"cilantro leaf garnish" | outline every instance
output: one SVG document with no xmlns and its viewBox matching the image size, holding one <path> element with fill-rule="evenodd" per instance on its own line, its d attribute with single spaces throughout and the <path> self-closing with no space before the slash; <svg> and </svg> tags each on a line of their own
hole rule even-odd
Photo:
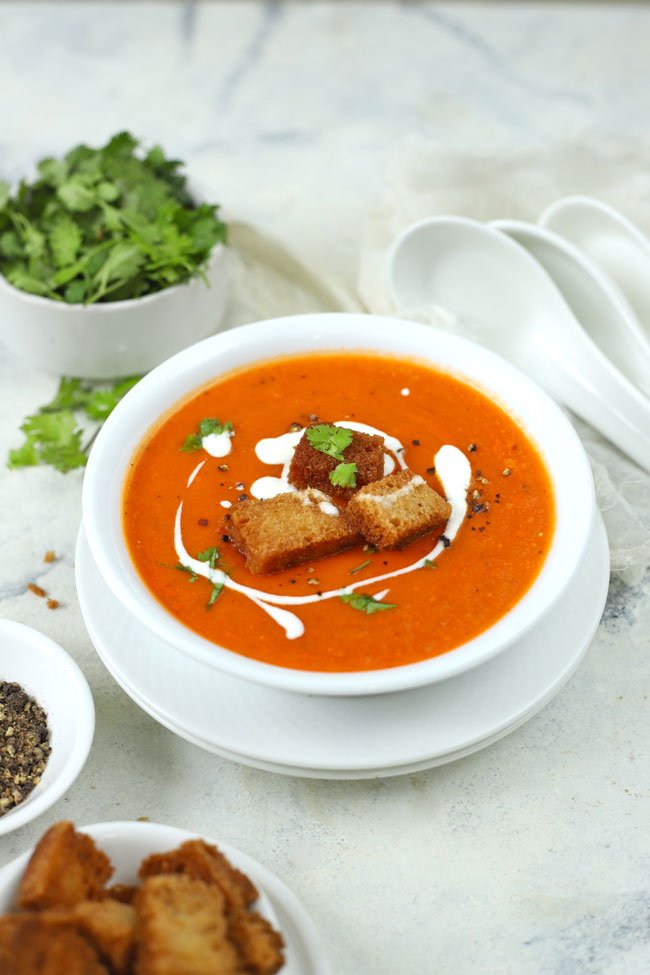
<svg viewBox="0 0 650 975">
<path fill-rule="evenodd" d="M 347 463 L 341 462 L 330 472 L 329 477 L 330 482 L 335 486 L 345 488 L 352 488 L 356 486 L 356 481 L 357 467 L 356 463 Z"/>
<path fill-rule="evenodd" d="M 343 451 L 352 443 L 353 433 L 348 429 L 327 424 L 318 424 L 307 429 L 306 434 L 308 441 L 313 448 L 338 460 L 343 461 Z"/>
<path fill-rule="evenodd" d="M 17 289 L 72 304 L 126 300 L 159 291 L 195 276 L 203 276 L 212 249 L 217 242 L 226 243 L 227 229 L 219 218 L 217 205 L 204 204 L 196 205 L 189 194 L 179 160 L 167 159 L 159 146 L 144 153 L 137 139 L 123 131 L 96 150 L 80 144 L 69 151 L 63 159 L 44 159 L 37 165 L 37 178 L 32 182 L 23 181 L 13 195 L 7 183 L 0 183 L 0 271 Z"/>
<path fill-rule="evenodd" d="M 200 561 L 209 563 L 209 568 L 213 570 L 219 557 L 219 548 L 215 546 L 212 546 L 197 554 L 196 558 Z"/>
<path fill-rule="evenodd" d="M 370 615 L 376 612 L 397 608 L 397 604 L 384 603 L 369 594 L 353 592 L 339 596 L 342 602 L 349 605 L 354 609 Z"/>
<path fill-rule="evenodd" d="M 202 439 L 212 434 L 221 434 L 225 432 L 232 432 L 234 428 L 231 421 L 227 421 L 223 422 L 217 418 L 205 418 L 198 424 L 196 432 L 187 436 L 180 449 L 184 452 L 191 452 L 197 450 L 202 449 Z"/>
<path fill-rule="evenodd" d="M 62 377 L 58 390 L 52 401 L 39 409 L 37 413 L 26 417 L 21 428 L 26 437 L 22 445 L 9 451 L 8 466 L 14 468 L 47 464 L 64 473 L 76 468 L 85 466 L 94 435 L 82 446 L 84 434 L 83 420 L 103 422 L 112 411 L 123 396 L 136 384 L 140 377 L 131 377 L 111 385 L 87 383 L 77 378 Z"/>
<path fill-rule="evenodd" d="M 209 600 L 206 608 L 209 609 L 213 606 L 217 599 L 221 594 L 224 587 L 224 583 L 217 583 L 213 585 L 213 586 Z"/>
<path fill-rule="evenodd" d="M 354 575 L 371 565 L 371 561 L 372 560 L 368 559 L 358 565 L 349 571 L 349 575 L 350 574 Z"/>
</svg>

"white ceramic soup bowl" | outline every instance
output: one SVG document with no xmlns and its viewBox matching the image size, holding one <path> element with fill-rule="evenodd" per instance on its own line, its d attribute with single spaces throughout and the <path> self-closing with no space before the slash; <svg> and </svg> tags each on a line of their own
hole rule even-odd
<svg viewBox="0 0 650 975">
<path fill-rule="evenodd" d="M 424 325 L 396 319 L 344 313 L 302 315 L 253 324 L 215 336 L 180 353 L 147 375 L 121 402 L 103 427 L 91 452 L 83 487 L 83 523 L 90 549 L 105 582 L 130 614 L 174 648 L 195 660 L 236 677 L 295 692 L 340 696 L 393 692 L 449 678 L 481 664 L 515 642 L 549 612 L 572 578 L 591 534 L 595 510 L 593 483 L 589 464 L 581 442 L 565 415 L 547 395 L 508 362 L 474 343 Z M 549 553 L 536 581 L 515 607 L 486 631 L 446 654 L 408 665 L 364 672 L 329 673 L 295 670 L 259 662 L 223 648 L 197 635 L 168 612 L 150 593 L 131 562 L 121 526 L 122 494 L 128 466 L 137 447 L 159 417 L 197 388 L 231 370 L 282 355 L 342 349 L 375 351 L 414 358 L 464 379 L 485 392 L 513 415 L 543 456 L 552 482 L 556 508 L 556 527 Z"/>
</svg>

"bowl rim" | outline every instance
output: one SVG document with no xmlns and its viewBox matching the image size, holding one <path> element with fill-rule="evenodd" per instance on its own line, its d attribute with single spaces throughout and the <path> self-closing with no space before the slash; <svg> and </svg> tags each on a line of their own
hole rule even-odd
<svg viewBox="0 0 650 975">
<path fill-rule="evenodd" d="M 83 484 L 82 501 L 83 524 L 91 553 L 105 582 L 127 610 L 165 642 L 202 663 L 234 676 L 278 689 L 329 696 L 348 696 L 395 692 L 454 677 L 496 655 L 525 634 L 556 602 L 575 572 L 590 536 L 596 511 L 592 472 L 579 436 L 559 406 L 530 379 L 500 356 L 460 336 L 408 320 L 355 313 L 313 313 L 261 321 L 216 335 L 187 348 L 153 370 L 121 401 L 104 425 L 92 449 Z M 120 451 L 119 440 L 130 414 L 146 415 L 148 401 L 195 371 L 212 366 L 212 380 L 234 369 L 291 354 L 340 350 L 378 353 L 415 359 L 458 376 L 499 401 L 526 430 L 526 422 L 518 410 L 513 410 L 513 399 L 530 418 L 534 407 L 549 419 L 569 447 L 574 466 L 572 479 L 562 481 L 565 494 L 578 491 L 583 497 L 564 527 L 574 533 L 571 546 L 567 545 L 556 528 L 550 550 L 538 576 L 516 606 L 478 636 L 446 653 L 406 665 L 367 671 L 331 672 L 296 670 L 258 661 L 210 642 L 179 621 L 151 594 L 130 561 L 119 518 L 120 538 L 113 538 L 103 522 L 110 507 L 108 480 L 120 478 L 120 499 L 127 464 L 143 437 L 142 431 L 116 469 L 110 452 Z M 475 371 L 506 376 L 510 386 L 505 396 L 474 375 Z M 556 496 L 556 522 L 558 515 L 558 472 L 552 470 L 542 443 L 527 430 L 544 459 Z M 207 380 L 196 379 L 186 387 L 180 384 L 167 409 L 182 401 Z M 141 421 L 140 431 L 150 430 L 164 410 L 149 411 L 148 419 Z M 131 568 L 127 579 L 113 552 L 114 544 Z M 218 363 L 230 353 L 239 353 L 239 365 Z M 446 365 L 439 346 L 445 347 L 447 356 L 462 366 Z M 382 327 L 394 330 L 378 339 Z"/>
<path fill-rule="evenodd" d="M 47 773 L 47 764 L 41 780 L 24 800 L 0 817 L 0 836 L 8 833 L 26 824 L 41 815 L 66 793 L 83 768 L 92 746 L 95 727 L 95 714 L 94 701 L 87 681 L 80 667 L 58 643 L 38 630 L 25 624 L 3 618 L 0 622 L 0 632 L 12 646 L 30 646 L 32 653 L 46 657 L 65 674 L 66 686 L 65 690 L 66 700 L 73 702 L 68 709 L 74 716 L 74 728 L 63 766 L 52 781 L 42 781 Z M 47 694 L 37 700 L 46 712 L 51 736 L 55 735 L 55 726 L 52 722 L 47 703 Z M 3 674 L 1 679 L 21 683 L 18 679 Z M 53 741 L 52 752 L 57 746 Z"/>
</svg>

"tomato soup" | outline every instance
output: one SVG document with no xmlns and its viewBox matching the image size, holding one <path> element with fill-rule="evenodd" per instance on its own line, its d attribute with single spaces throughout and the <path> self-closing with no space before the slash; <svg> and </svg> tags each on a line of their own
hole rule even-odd
<svg viewBox="0 0 650 975">
<path fill-rule="evenodd" d="M 448 652 L 489 628 L 520 600 L 540 572 L 552 539 L 555 515 L 551 483 L 540 454 L 514 419 L 476 387 L 418 361 L 367 353 L 309 353 L 265 361 L 220 377 L 172 408 L 146 436 L 131 463 L 123 498 L 123 529 L 132 560 L 147 587 L 171 614 L 208 640 L 243 655 L 279 666 L 329 672 L 370 670 L 408 664 Z M 450 490 L 442 481 L 442 456 L 457 458 L 467 472 L 453 539 L 424 536 L 403 549 L 378 551 L 362 543 L 330 557 L 267 575 L 253 575 L 233 545 L 224 519 L 232 508 L 281 475 L 282 458 L 265 456 L 259 442 L 282 443 L 315 422 L 362 424 L 384 433 L 388 455 L 443 495 Z"/>
</svg>

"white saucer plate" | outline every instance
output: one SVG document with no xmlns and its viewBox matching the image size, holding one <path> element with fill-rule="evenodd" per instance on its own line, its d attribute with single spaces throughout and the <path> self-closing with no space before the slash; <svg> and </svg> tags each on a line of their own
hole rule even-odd
<svg viewBox="0 0 650 975">
<path fill-rule="evenodd" d="M 609 581 L 609 553 L 603 522 L 598 516 L 581 565 L 571 583 L 549 615 L 522 640 L 482 666 L 454 678 L 414 690 L 362 698 L 315 697 L 270 689 L 231 677 L 197 663 L 159 639 L 128 614 L 105 585 L 91 555 L 82 530 L 77 544 L 76 577 L 81 610 L 91 639 L 105 666 L 125 692 L 158 722 L 189 741 L 232 760 L 266 770 L 297 776 L 357 779 L 409 773 L 453 761 L 489 745 L 526 722 L 555 696 L 577 667 L 590 644 L 602 614 Z"/>
<path fill-rule="evenodd" d="M 284 939 L 286 961 L 279 975 L 328 975 L 329 969 L 326 963 L 320 938 L 311 920 L 293 893 L 268 869 L 246 854 L 220 841 L 203 836 L 207 842 L 217 846 L 233 865 L 249 876 L 260 892 L 260 898 L 253 906 L 281 932 Z M 91 835 L 98 845 L 109 857 L 115 869 L 111 882 L 132 884 L 137 882 L 137 869 L 143 858 L 153 853 L 171 850 L 187 840 L 196 838 L 198 834 L 174 827 L 148 822 L 105 822 L 82 827 L 82 831 Z M 0 914 L 13 909 L 20 880 L 33 850 L 29 849 L 0 870 Z"/>
</svg>

